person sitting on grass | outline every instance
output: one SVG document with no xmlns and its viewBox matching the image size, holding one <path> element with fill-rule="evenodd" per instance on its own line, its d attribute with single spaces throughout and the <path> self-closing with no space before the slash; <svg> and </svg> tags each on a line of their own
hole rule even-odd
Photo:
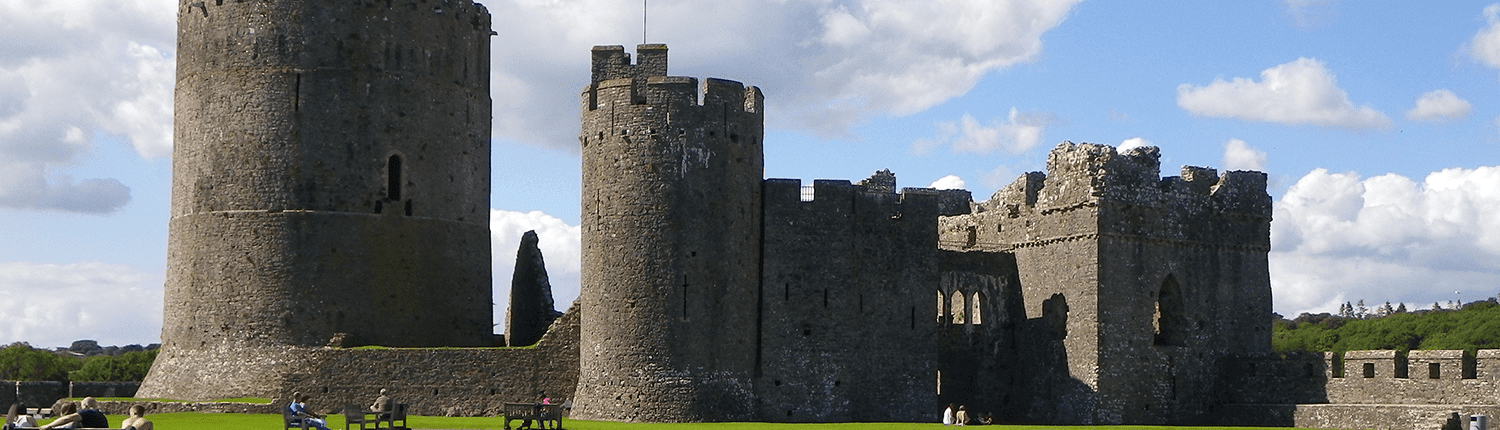
<svg viewBox="0 0 1500 430">
<path fill-rule="evenodd" d="M 138 404 L 132 406 L 129 410 L 129 416 L 122 421 L 121 429 L 146 430 L 153 430 L 153 423 L 144 418 L 146 408 Z"/>
<path fill-rule="evenodd" d="M 291 424 L 300 425 L 304 419 L 306 423 L 320 430 L 329 430 L 326 426 L 326 421 L 319 415 L 307 410 L 306 402 L 310 396 L 298 392 L 293 394 L 293 401 L 288 405 L 288 409 L 294 417 Z"/>
</svg>

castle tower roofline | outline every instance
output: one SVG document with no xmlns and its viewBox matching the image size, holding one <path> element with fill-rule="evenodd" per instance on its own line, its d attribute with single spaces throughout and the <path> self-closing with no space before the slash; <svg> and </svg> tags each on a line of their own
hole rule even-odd
<svg viewBox="0 0 1500 430">
<path fill-rule="evenodd" d="M 667 47 L 663 44 L 639 44 L 635 63 L 631 62 L 630 55 L 619 45 L 595 46 L 592 51 L 592 80 L 581 92 L 586 110 L 595 110 L 612 102 L 636 105 L 661 106 L 733 106 L 746 113 L 761 114 L 764 108 L 764 94 L 757 87 L 745 85 L 737 81 L 715 78 L 706 78 L 701 81 L 691 77 L 667 76 Z"/>
</svg>

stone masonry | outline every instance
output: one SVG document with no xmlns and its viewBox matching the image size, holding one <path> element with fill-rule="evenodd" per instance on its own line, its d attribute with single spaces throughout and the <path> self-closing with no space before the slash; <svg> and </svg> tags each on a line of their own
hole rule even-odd
<svg viewBox="0 0 1500 430">
<path fill-rule="evenodd" d="M 286 362 L 269 360 L 288 348 L 370 344 L 403 347 L 440 346 L 487 346 L 492 343 L 489 220 L 489 15 L 484 7 L 466 0 L 377 1 L 288 0 L 284 1 L 179 1 L 173 178 L 162 351 L 138 395 L 200 401 L 241 396 L 272 397 L 292 371 Z"/>
<path fill-rule="evenodd" d="M 1045 172 L 1029 172 L 979 204 L 965 191 L 897 187 L 895 174 L 885 169 L 860 182 L 763 178 L 764 98 L 759 89 L 733 81 L 669 76 L 666 46 L 594 47 L 589 80 L 581 95 L 583 289 L 578 302 L 554 322 L 540 251 L 522 246 L 508 322 L 513 347 L 499 348 L 492 332 L 489 223 L 489 12 L 470 0 L 181 0 L 178 5 L 178 57 L 173 188 L 162 351 L 137 396 L 195 401 L 240 397 L 274 397 L 273 405 L 152 404 L 160 410 L 276 410 L 295 392 L 309 393 L 320 413 L 367 403 L 384 387 L 420 415 L 494 415 L 504 402 L 571 401 L 573 418 L 640 422 L 741 421 L 813 422 L 932 421 L 949 402 L 1017 424 L 1246 424 L 1408 429 L 1458 426 L 1462 413 L 1496 414 L 1497 351 L 1350 352 L 1344 356 L 1270 353 L 1269 229 L 1272 212 L 1264 173 L 1191 167 L 1161 178 L 1158 150 L 1063 142 L 1050 152 Z"/>
</svg>

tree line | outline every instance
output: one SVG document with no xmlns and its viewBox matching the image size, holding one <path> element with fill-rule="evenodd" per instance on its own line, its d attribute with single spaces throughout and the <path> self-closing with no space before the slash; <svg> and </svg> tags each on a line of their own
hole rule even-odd
<svg viewBox="0 0 1500 430">
<path fill-rule="evenodd" d="M 65 349 L 54 351 L 33 348 L 24 342 L 16 342 L 0 350 L 0 380 L 21 381 L 49 381 L 72 382 L 113 381 L 143 381 L 159 350 L 154 348 L 148 350 L 137 346 L 117 355 L 101 355 L 83 356 Z"/>
<path fill-rule="evenodd" d="M 1480 349 L 1500 349 L 1500 305 L 1494 297 L 1484 301 L 1474 302 L 1445 309 L 1435 304 L 1433 309 L 1407 312 L 1404 306 L 1392 309 L 1388 304 L 1370 311 L 1361 304 L 1342 308 L 1339 314 L 1302 314 L 1291 321 L 1277 316 L 1273 324 L 1272 343 L 1273 349 L 1280 352 L 1303 351 L 1340 353 L 1355 350 L 1468 350 L 1471 354 Z"/>
</svg>

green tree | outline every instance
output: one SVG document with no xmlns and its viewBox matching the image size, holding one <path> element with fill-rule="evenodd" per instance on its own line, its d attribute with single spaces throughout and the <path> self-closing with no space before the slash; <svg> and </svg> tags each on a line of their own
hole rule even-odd
<svg viewBox="0 0 1500 430">
<path fill-rule="evenodd" d="M 67 381 L 68 373 L 81 367 L 83 362 L 75 358 L 60 356 L 47 351 L 37 350 L 24 343 L 16 343 L 0 350 L 0 380 L 29 381 Z"/>
<path fill-rule="evenodd" d="M 80 369 L 69 373 L 70 380 L 75 381 L 142 381 L 149 370 L 158 352 L 157 350 L 125 353 L 119 356 L 99 356 L 91 357 L 84 361 Z"/>
</svg>

